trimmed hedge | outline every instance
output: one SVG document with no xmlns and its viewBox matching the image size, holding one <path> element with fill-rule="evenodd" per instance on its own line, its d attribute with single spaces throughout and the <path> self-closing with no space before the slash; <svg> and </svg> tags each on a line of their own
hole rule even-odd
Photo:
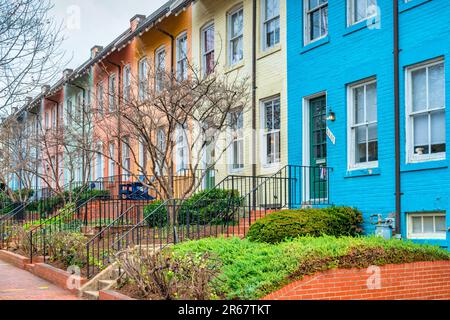
<svg viewBox="0 0 450 320">
<path fill-rule="evenodd" d="M 192 224 L 196 225 L 219 224 L 228 221 L 230 213 L 233 213 L 230 209 L 240 204 L 242 200 L 237 190 L 231 190 L 214 189 L 212 190 L 206 190 L 195 194 L 181 204 L 178 214 L 178 223 L 181 225 Z M 147 224 L 151 227 L 159 227 L 166 226 L 168 222 L 167 211 L 166 207 L 158 208 L 164 203 L 159 200 L 151 203 L 144 208 L 144 214 Z"/>
<path fill-rule="evenodd" d="M 335 237 L 346 236 L 355 236 L 360 234 L 362 230 L 360 226 L 363 220 L 361 212 L 356 209 L 348 207 L 332 207 L 320 209 L 306 209 L 283 211 L 270 214 L 264 218 L 257 220 L 250 228 L 247 237 L 249 240 L 257 242 L 276 243 L 289 239 L 296 238 L 302 236 L 311 236 L 318 237 L 324 235 L 337 236 Z"/>
<path fill-rule="evenodd" d="M 164 202 L 160 200 L 157 200 L 146 206 L 144 208 L 144 215 L 146 222 L 149 227 L 162 227 L 166 225 L 168 220 L 167 214 L 167 210 L 166 206 L 162 206 Z"/>
<path fill-rule="evenodd" d="M 186 225 L 189 221 L 189 224 L 206 225 L 206 224 L 215 223 L 219 224 L 228 220 L 228 217 L 233 210 L 229 210 L 240 204 L 242 200 L 237 190 L 211 189 L 213 190 L 206 190 L 195 194 L 184 202 L 181 207 L 179 214 L 179 222 Z"/>
</svg>

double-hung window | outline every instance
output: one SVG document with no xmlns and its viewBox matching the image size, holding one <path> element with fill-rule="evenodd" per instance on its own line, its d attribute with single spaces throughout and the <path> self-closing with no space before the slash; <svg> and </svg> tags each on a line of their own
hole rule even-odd
<svg viewBox="0 0 450 320">
<path fill-rule="evenodd" d="M 72 125 L 73 113 L 72 99 L 68 99 L 66 103 L 67 117 L 67 125 L 70 126 Z"/>
<path fill-rule="evenodd" d="M 183 174 L 188 168 L 188 147 L 186 130 L 184 126 L 178 125 L 176 131 L 176 169 L 178 174 Z"/>
<path fill-rule="evenodd" d="M 280 42 L 280 0 L 263 0 L 263 38 L 263 49 L 267 49 L 274 46 Z"/>
<path fill-rule="evenodd" d="M 113 112 L 115 110 L 116 106 L 116 76 L 117 75 L 113 74 L 109 76 L 108 93 L 108 106 L 109 112 Z"/>
<path fill-rule="evenodd" d="M 231 130 L 231 157 L 232 165 L 231 163 L 232 170 L 239 170 L 244 168 L 244 143 L 243 120 L 243 111 L 235 112 L 230 114 Z"/>
<path fill-rule="evenodd" d="M 184 33 L 178 37 L 177 40 L 176 54 L 177 64 L 177 77 L 178 81 L 182 81 L 187 80 L 188 70 L 187 46 L 187 33 Z"/>
<path fill-rule="evenodd" d="M 309 43 L 322 38 L 328 34 L 328 0 L 304 0 L 305 16 L 305 44 Z"/>
<path fill-rule="evenodd" d="M 110 142 L 109 145 L 109 163 L 108 174 L 111 180 L 113 178 L 115 174 L 115 144 L 114 142 Z"/>
<path fill-rule="evenodd" d="M 124 137 L 122 140 L 122 167 L 123 165 L 125 179 L 127 179 L 130 177 L 131 165 L 131 158 L 130 145 L 130 141 L 129 137 Z"/>
<path fill-rule="evenodd" d="M 445 84 L 444 61 L 440 60 L 425 65 L 421 65 L 417 67 L 412 67 L 407 70 L 407 96 L 406 117 L 408 161 L 412 162 L 445 159 L 446 148 L 445 101 Z"/>
<path fill-rule="evenodd" d="M 280 152 L 281 142 L 281 138 L 280 131 L 281 127 L 280 108 L 280 98 L 278 97 L 273 99 L 267 100 L 262 103 L 263 108 L 262 112 L 263 130 L 263 144 L 262 148 L 263 152 L 263 161 L 264 165 L 269 165 L 276 164 L 280 162 L 281 151 Z"/>
<path fill-rule="evenodd" d="M 214 48 L 215 44 L 215 33 L 214 24 L 210 24 L 202 29 L 202 59 L 203 74 L 207 75 L 211 74 L 214 70 L 215 64 Z"/>
<path fill-rule="evenodd" d="M 165 76 L 166 74 L 166 54 L 165 47 L 160 47 L 155 53 L 155 61 L 156 71 L 155 88 L 157 92 L 160 92 L 164 87 L 164 82 L 166 78 Z"/>
<path fill-rule="evenodd" d="M 373 17 L 377 15 L 377 0 L 348 0 L 347 4 L 348 6 L 348 26 L 350 26 Z"/>
<path fill-rule="evenodd" d="M 52 110 L 52 128 L 56 128 L 57 124 L 57 106 L 55 106 Z"/>
<path fill-rule="evenodd" d="M 138 68 L 138 81 L 139 79 L 138 88 L 138 93 L 139 101 L 141 102 L 145 100 L 147 96 L 148 84 L 148 69 L 147 60 L 148 59 L 144 58 L 139 61 Z"/>
<path fill-rule="evenodd" d="M 131 72 L 130 65 L 126 65 L 123 70 L 123 99 L 126 104 L 129 101 L 131 93 Z"/>
<path fill-rule="evenodd" d="M 349 169 L 368 168 L 378 167 L 378 135 L 377 112 L 377 85 L 375 79 L 349 86 L 348 94 L 349 96 L 348 115 L 349 126 L 348 147 Z"/>
<path fill-rule="evenodd" d="M 99 82 L 97 86 L 97 110 L 100 115 L 103 115 L 104 109 L 104 90 L 103 83 L 101 82 Z"/>
<path fill-rule="evenodd" d="M 233 65 L 243 60 L 243 23 L 244 25 L 243 16 L 243 6 L 229 13 L 228 18 L 228 37 L 229 59 L 229 64 Z"/>
<path fill-rule="evenodd" d="M 156 151 L 157 155 L 156 160 L 156 166 L 155 170 L 158 175 L 163 175 L 163 168 L 165 167 L 164 162 L 165 164 L 166 143 L 166 136 L 164 128 L 159 128 L 157 131 L 157 147 Z"/>
</svg>

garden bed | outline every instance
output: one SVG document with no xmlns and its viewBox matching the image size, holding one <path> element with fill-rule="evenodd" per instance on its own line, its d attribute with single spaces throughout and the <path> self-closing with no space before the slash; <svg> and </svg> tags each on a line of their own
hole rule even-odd
<svg viewBox="0 0 450 320">
<path fill-rule="evenodd" d="M 290 283 L 303 278 L 305 276 L 332 269 L 362 269 L 371 266 L 382 266 L 390 264 L 402 264 L 426 261 L 450 261 L 450 253 L 437 247 L 414 244 L 410 242 L 369 237 L 340 237 L 324 236 L 319 238 L 305 237 L 277 244 L 257 243 L 238 239 L 210 238 L 197 241 L 186 242 L 166 249 L 168 256 L 177 257 L 208 255 L 210 261 L 216 261 L 214 268 L 218 269 L 214 277 L 207 281 L 210 299 L 260 299 Z M 118 291 L 134 298 L 141 299 L 162 299 L 156 295 L 143 295 L 136 285 L 129 281 Z M 183 292 L 183 298 L 189 298 L 188 293 Z"/>
</svg>

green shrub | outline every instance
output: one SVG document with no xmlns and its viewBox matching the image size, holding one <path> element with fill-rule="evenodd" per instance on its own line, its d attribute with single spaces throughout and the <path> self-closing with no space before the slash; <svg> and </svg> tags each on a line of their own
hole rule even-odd
<svg viewBox="0 0 450 320">
<path fill-rule="evenodd" d="M 57 261 L 62 263 L 65 267 L 74 266 L 83 267 L 86 261 L 85 257 L 86 252 L 85 248 L 87 239 L 84 235 L 80 233 L 68 232 L 59 232 L 53 234 L 47 239 L 48 253 L 51 261 Z"/>
<path fill-rule="evenodd" d="M 222 238 L 209 238 L 196 241 L 188 241 L 166 249 L 172 251 L 175 255 L 210 254 L 218 259 L 221 267 L 220 273 L 215 279 L 211 280 L 211 287 L 215 289 L 215 293 L 219 298 L 252 300 L 259 299 L 306 275 L 335 268 L 366 268 L 372 265 L 382 266 L 389 264 L 399 264 L 426 261 L 439 261 L 450 260 L 450 252 L 434 246 L 414 244 L 408 241 L 390 240 L 374 237 L 338 237 L 325 236 L 321 237 L 304 237 L 276 244 L 252 242 L 247 239 L 241 240 L 237 238 L 228 239 Z"/>
<path fill-rule="evenodd" d="M 146 222 L 149 227 L 162 227 L 166 225 L 167 225 L 168 219 L 167 214 L 167 210 L 166 206 L 164 206 L 162 201 L 161 200 L 157 200 L 146 206 L 144 208 L 144 215 Z"/>
<path fill-rule="evenodd" d="M 215 223 L 220 224 L 229 219 L 229 215 L 233 213 L 233 209 L 241 203 L 242 199 L 237 190 L 231 190 L 213 189 L 211 190 L 206 190 L 195 194 L 184 202 L 181 207 L 179 214 L 179 222 L 182 224 L 196 224 L 203 225 L 211 223 Z"/>
<path fill-rule="evenodd" d="M 360 225 L 362 222 L 362 215 L 359 210 L 348 207 L 332 207 L 320 209 L 306 209 L 276 212 L 256 221 L 250 228 L 247 236 L 249 240 L 258 242 L 277 243 L 287 239 L 294 238 L 301 236 L 319 236 L 323 235 L 338 236 L 355 236 L 361 233 Z"/>
<path fill-rule="evenodd" d="M 86 187 L 78 187 L 73 189 L 72 193 L 74 198 L 78 199 L 78 201 L 83 202 L 84 202 L 91 199 L 95 197 L 101 199 L 108 199 L 110 196 L 110 191 L 108 190 L 102 190 L 90 189 Z"/>
</svg>

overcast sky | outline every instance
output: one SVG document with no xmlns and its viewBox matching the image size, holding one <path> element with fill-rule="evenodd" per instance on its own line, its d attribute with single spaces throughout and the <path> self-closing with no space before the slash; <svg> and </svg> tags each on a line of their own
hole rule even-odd
<svg viewBox="0 0 450 320">
<path fill-rule="evenodd" d="M 63 21 L 65 29 L 64 34 L 67 39 L 64 44 L 64 48 L 67 52 L 67 55 L 73 57 L 68 67 L 74 69 L 89 58 L 90 49 L 95 45 L 100 45 L 105 46 L 113 40 L 128 27 L 130 18 L 137 14 L 144 14 L 147 16 L 164 4 L 167 0 L 63 0 L 54 0 L 54 5 L 53 14 L 59 21 Z"/>
</svg>

